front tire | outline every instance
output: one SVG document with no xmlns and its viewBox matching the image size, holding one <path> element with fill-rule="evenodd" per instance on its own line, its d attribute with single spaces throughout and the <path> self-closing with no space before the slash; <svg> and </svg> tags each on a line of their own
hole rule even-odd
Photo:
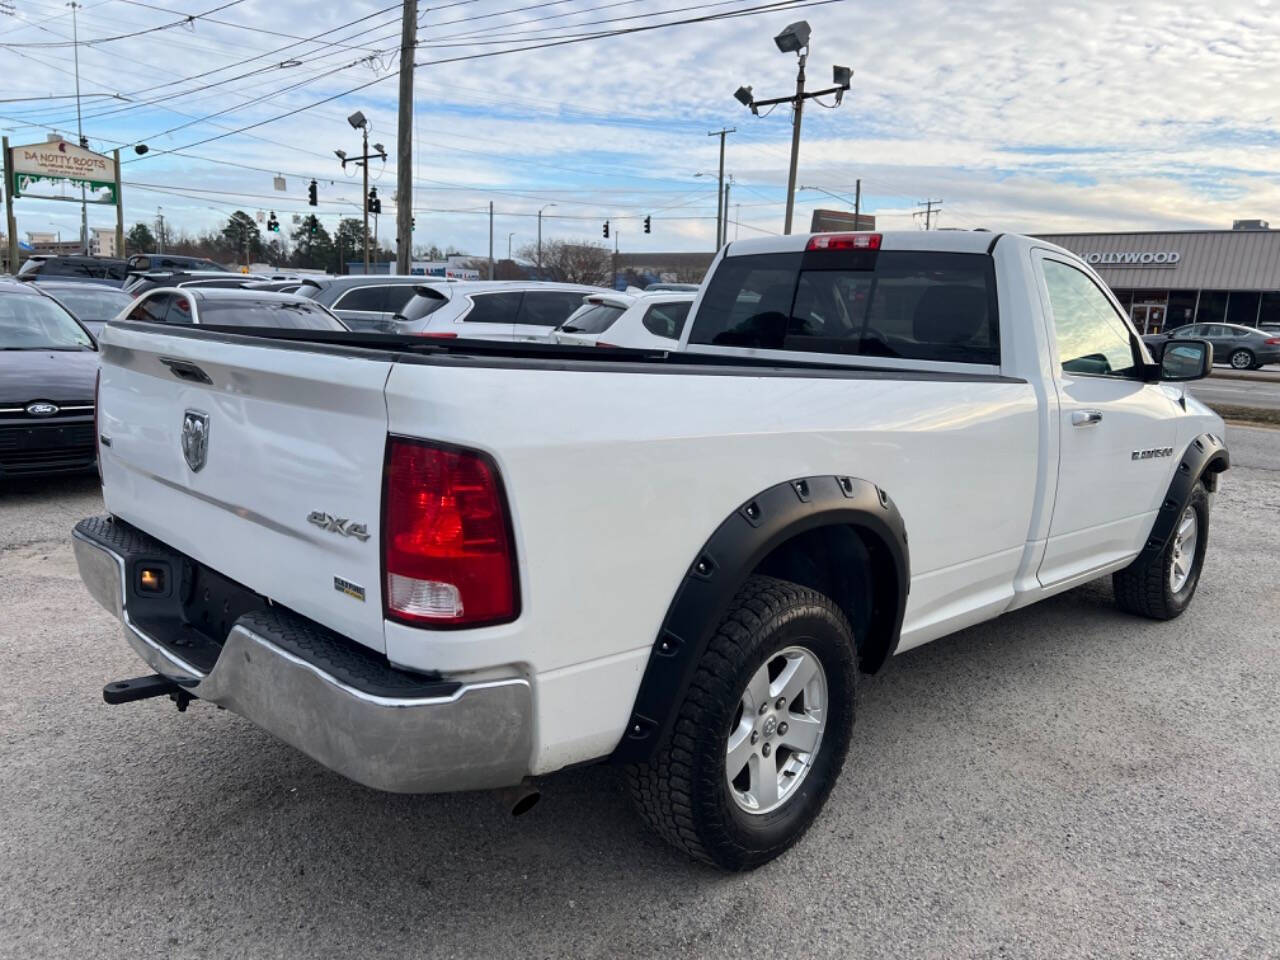
<svg viewBox="0 0 1280 960">
<path fill-rule="evenodd" d="M 728 870 L 749 870 L 775 859 L 801 837 L 818 814 L 842 768 L 853 726 L 856 649 L 849 621 L 831 599 L 813 590 L 771 577 L 752 576 L 739 591 L 697 667 L 671 733 L 649 762 L 628 767 L 629 787 L 640 814 L 658 834 L 689 856 Z"/>
<path fill-rule="evenodd" d="M 1237 349 L 1230 354 L 1229 361 L 1232 368 L 1238 370 L 1248 370 L 1254 367 L 1255 358 L 1252 352 L 1246 349 Z"/>
<path fill-rule="evenodd" d="M 1159 554 L 1145 561 L 1140 558 L 1128 567 L 1113 574 L 1113 586 L 1117 603 L 1125 611 L 1154 619 L 1169 620 L 1181 615 L 1190 604 L 1198 585 L 1208 540 L 1209 522 L 1209 505 L 1207 491 L 1202 483 L 1197 483 L 1190 499 L 1180 515 L 1168 543 Z"/>
</svg>

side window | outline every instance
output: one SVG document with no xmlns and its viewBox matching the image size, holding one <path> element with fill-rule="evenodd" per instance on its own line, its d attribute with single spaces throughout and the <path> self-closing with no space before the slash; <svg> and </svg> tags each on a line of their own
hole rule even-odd
<svg viewBox="0 0 1280 960">
<path fill-rule="evenodd" d="M 130 269 L 137 271 L 147 271 L 151 269 L 151 259 L 147 257 L 134 257 L 130 262 Z"/>
<path fill-rule="evenodd" d="M 140 299 L 132 308 L 125 319 L 132 321 L 164 322 L 171 298 L 171 294 L 157 294 L 157 295 Z"/>
<path fill-rule="evenodd" d="M 1138 372 L 1130 330 L 1101 290 L 1085 273 L 1063 262 L 1045 259 L 1042 263 L 1052 311 L 1061 366 L 1065 372 L 1133 378 Z"/>
<path fill-rule="evenodd" d="M 334 310 L 344 310 L 374 312 L 384 312 L 386 301 L 386 287 L 378 286 L 363 286 L 347 291 L 339 297 L 333 306 Z"/>
<path fill-rule="evenodd" d="M 490 294 L 476 295 L 471 298 L 473 306 L 463 319 L 466 322 L 502 324 L 513 324 L 519 310 L 522 294 L 518 292 L 503 292 Z"/>
<path fill-rule="evenodd" d="M 165 318 L 166 322 L 172 324 L 182 324 L 189 325 L 194 322 L 190 298 L 182 295 L 172 295 L 170 305 Z"/>
<path fill-rule="evenodd" d="M 515 322 L 523 325 L 558 326 L 582 305 L 584 293 L 567 291 L 529 291 L 524 294 L 523 300 Z"/>
<path fill-rule="evenodd" d="M 642 323 L 646 330 L 654 335 L 671 339 L 679 339 L 691 305 L 689 301 L 654 305 L 647 310 L 643 318 Z"/>
<path fill-rule="evenodd" d="M 393 313 L 400 313 L 415 294 L 413 286 L 409 284 L 399 284 L 384 288 L 386 298 L 384 310 Z"/>
</svg>

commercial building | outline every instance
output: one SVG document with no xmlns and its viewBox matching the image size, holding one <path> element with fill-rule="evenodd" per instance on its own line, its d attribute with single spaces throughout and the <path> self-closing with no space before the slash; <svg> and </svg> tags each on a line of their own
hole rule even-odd
<svg viewBox="0 0 1280 960">
<path fill-rule="evenodd" d="M 1091 265 L 1108 284 L 1141 332 L 1154 332 L 1194 322 L 1222 322 L 1251 326 L 1267 321 L 1280 323 L 1280 230 L 1269 230 L 1265 221 L 1236 221 L 1232 230 L 1168 231 L 1040 235 L 1044 239 L 1074 252 Z"/>
<path fill-rule="evenodd" d="M 100 257 L 119 257 L 116 246 L 116 233 L 115 228 L 105 228 L 91 227 L 90 231 L 89 248 L 90 255 Z"/>
</svg>

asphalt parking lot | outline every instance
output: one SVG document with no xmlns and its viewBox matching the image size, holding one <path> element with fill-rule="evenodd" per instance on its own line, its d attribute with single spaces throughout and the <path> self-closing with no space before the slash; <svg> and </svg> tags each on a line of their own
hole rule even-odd
<svg viewBox="0 0 1280 960">
<path fill-rule="evenodd" d="M 615 771 L 601 766 L 547 778 L 541 805 L 513 821 L 486 795 L 407 797 L 375 793 L 343 780 L 228 713 L 198 703 L 182 716 L 165 700 L 108 708 L 99 695 L 104 682 L 146 672 L 78 581 L 68 537 L 73 522 L 102 508 L 94 478 L 36 482 L 0 490 L 0 743 L 0 956 L 11 957 L 782 957 L 1275 957 L 1280 953 L 1280 553 L 1280 430 L 1230 428 L 1233 464 L 1215 504 L 1208 563 L 1189 614 L 1165 625 L 1117 613 L 1105 580 L 903 655 L 863 686 L 854 752 L 822 818 L 792 853 L 749 876 L 725 876 L 689 862 L 647 834 L 632 815 Z"/>
</svg>

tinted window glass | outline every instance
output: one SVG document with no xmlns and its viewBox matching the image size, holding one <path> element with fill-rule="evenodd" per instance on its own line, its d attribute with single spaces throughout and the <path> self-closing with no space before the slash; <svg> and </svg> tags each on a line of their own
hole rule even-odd
<svg viewBox="0 0 1280 960">
<path fill-rule="evenodd" d="M 386 287 L 376 286 L 365 286 L 356 288 L 345 292 L 334 305 L 335 310 L 345 310 L 375 312 L 383 312 L 386 308 Z"/>
<path fill-rule="evenodd" d="M 233 288 L 240 288 L 244 286 L 245 281 L 237 279 L 210 279 L 208 280 L 199 279 L 181 282 L 179 285 L 183 287 Z"/>
<path fill-rule="evenodd" d="M 417 294 L 408 301 L 400 311 L 400 315 L 407 320 L 418 320 L 430 315 L 449 301 L 441 294 L 432 291 L 425 294 Z"/>
<path fill-rule="evenodd" d="M 339 331 L 347 329 L 319 305 L 306 300 L 258 300 L 237 297 L 233 299 L 204 299 L 199 306 L 201 325 L 210 325 Z"/>
<path fill-rule="evenodd" d="M 516 320 L 518 324 L 547 326 L 554 327 L 559 325 L 572 313 L 582 306 L 584 293 L 579 292 L 526 291 Z"/>
<path fill-rule="evenodd" d="M 657 336 L 678 340 L 682 334 L 683 327 L 692 303 L 687 302 L 654 305 L 647 310 L 642 322 L 646 330 Z"/>
<path fill-rule="evenodd" d="M 151 260 L 147 257 L 134 257 L 129 260 L 131 269 L 135 270 L 144 271 L 151 269 Z"/>
<path fill-rule="evenodd" d="M 385 287 L 386 303 L 384 309 L 389 312 L 400 312 L 414 296 L 413 286 L 409 284 L 402 284 Z"/>
<path fill-rule="evenodd" d="M 625 311 L 621 307 L 605 304 L 590 304 L 580 308 L 559 328 L 570 333 L 599 334 L 605 332 Z"/>
<path fill-rule="evenodd" d="M 79 319 L 83 321 L 105 321 L 115 316 L 131 303 L 131 298 L 121 291 L 111 290 L 95 290 L 90 287 L 85 290 L 56 290 L 53 295 Z"/>
<path fill-rule="evenodd" d="M 468 322 L 503 324 L 513 324 L 520 306 L 521 294 L 517 292 L 490 293 L 472 296 L 473 307 L 463 319 Z"/>
<path fill-rule="evenodd" d="M 171 294 L 157 294 L 139 300 L 127 316 L 127 320 L 158 322 L 165 322 Z"/>
<path fill-rule="evenodd" d="M 46 297 L 15 294 L 0 294 L 0 349 L 20 350 L 27 349 L 62 349 L 75 350 L 92 348 L 92 339 L 65 309 Z"/>
<path fill-rule="evenodd" d="M 999 363 L 999 337 L 992 260 L 985 255 L 904 251 L 878 253 L 839 251 L 760 255 L 725 258 L 712 277 L 691 334 L 691 343 L 939 361 L 993 364 Z"/>
<path fill-rule="evenodd" d="M 1076 373 L 1118 376 L 1134 376 L 1137 372 L 1130 332 L 1123 320 L 1097 285 L 1083 272 L 1062 262 L 1045 259 L 1042 264 L 1052 310 L 1060 361 L 1064 371 Z"/>
</svg>

